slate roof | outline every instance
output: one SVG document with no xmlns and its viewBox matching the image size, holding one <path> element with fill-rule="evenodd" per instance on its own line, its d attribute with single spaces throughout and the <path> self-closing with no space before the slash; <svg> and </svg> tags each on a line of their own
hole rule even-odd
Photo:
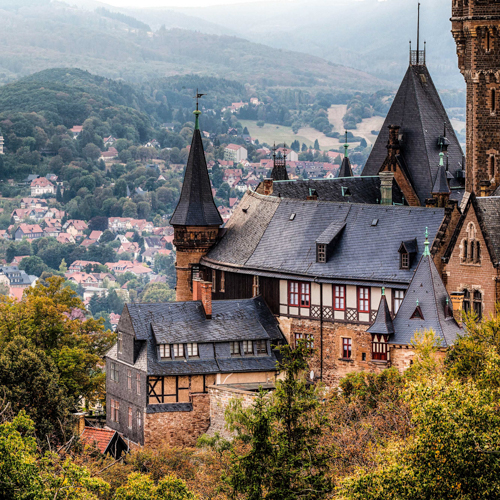
<svg viewBox="0 0 500 500">
<path fill-rule="evenodd" d="M 221 240 L 201 262 L 208 267 L 224 268 L 230 271 L 273 276 L 293 276 L 306 279 L 319 278 L 325 280 L 362 281 L 408 284 L 424 247 L 424 229 L 428 226 L 430 238 L 434 239 L 444 219 L 444 209 L 432 208 L 357 204 L 294 200 L 259 195 L 248 191 L 227 224 L 227 231 Z M 335 222 L 345 223 L 345 227 L 332 249 L 327 263 L 316 263 L 316 242 L 328 227 Z M 407 241 L 417 238 L 419 252 L 410 271 L 399 269 L 399 250 L 402 241 Z"/>
<path fill-rule="evenodd" d="M 450 180 L 450 188 L 461 184 L 455 179 L 455 173 L 462 168 L 463 152 L 426 66 L 421 65 L 409 67 L 378 136 L 363 171 L 362 175 L 374 176 L 378 173 L 387 155 L 387 145 L 389 137 L 389 125 L 401 126 L 400 131 L 403 135 L 402 144 L 402 152 L 409 174 L 410 179 L 422 205 L 425 205 L 425 199 L 431 197 L 431 191 L 435 181 L 439 163 L 439 154 L 438 139 L 444 134 L 444 124 L 446 124 L 446 136 L 449 142 L 448 150 L 449 170 L 454 177 Z"/>
<path fill-rule="evenodd" d="M 441 347 L 448 347 L 453 344 L 459 333 L 463 331 L 456 322 L 452 314 L 446 315 L 446 299 L 452 308 L 452 303 L 431 256 L 423 256 L 420 261 L 397 314 L 393 321 L 394 335 L 390 337 L 389 343 L 401 345 L 409 345 L 414 336 L 415 332 L 432 329 L 441 341 Z M 410 319 L 417 308 L 417 301 L 424 319 Z"/>
<path fill-rule="evenodd" d="M 487 231 L 487 239 L 494 258 L 493 260 L 496 265 L 500 262 L 500 199 L 499 195 L 494 197 L 481 197 L 475 198 L 479 211 L 478 218 L 484 225 Z"/>
<path fill-rule="evenodd" d="M 196 129 L 193 134 L 191 146 L 181 193 L 180 199 L 170 221 L 170 225 L 193 226 L 202 226 L 221 225 L 223 222 L 212 197 L 211 185 L 208 172 L 200 130 Z"/>
<path fill-rule="evenodd" d="M 164 303 L 158 304 L 126 304 L 116 330 L 121 330 L 121 323 L 130 321 L 137 341 L 145 341 L 143 349 L 147 354 L 147 361 L 141 351 L 142 357 L 140 367 L 136 361 L 135 366 L 146 371 L 151 375 L 179 375 L 250 371 L 272 371 L 276 369 L 277 358 L 273 350 L 265 356 L 248 356 L 236 357 L 230 355 L 229 341 L 256 340 L 264 340 L 282 344 L 284 338 L 275 318 L 262 298 L 258 297 L 252 299 L 212 301 L 212 319 L 206 320 L 201 302 L 197 301 Z M 161 361 L 157 354 L 156 345 L 162 343 L 168 344 L 198 342 L 199 358 Z M 116 345 L 105 355 L 111 359 L 116 359 Z"/>
<path fill-rule="evenodd" d="M 393 323 L 387 302 L 386 297 L 384 293 L 381 298 L 376 318 L 374 322 L 367 331 L 372 334 L 381 335 L 390 335 L 394 334 L 394 327 Z"/>
<path fill-rule="evenodd" d="M 350 161 L 348 157 L 344 156 L 341 166 L 337 174 L 336 178 L 341 178 L 352 177 L 353 173 Z"/>
<path fill-rule="evenodd" d="M 304 180 L 295 180 L 274 182 L 272 196 L 286 198 L 302 199 L 304 200 L 309 196 L 310 190 L 316 191 L 319 201 L 333 201 L 355 203 L 364 203 L 375 204 L 380 203 L 381 198 L 380 187 L 380 178 L 376 175 L 371 177 L 339 177 L 332 179 Z M 403 202 L 403 196 L 399 187 L 395 181 L 393 181 L 393 202 L 400 204 Z"/>
<path fill-rule="evenodd" d="M 444 166 L 440 165 L 437 172 L 435 180 L 433 185 L 432 192 L 437 194 L 442 193 L 450 193 L 450 190 L 448 182 L 447 174 Z"/>
</svg>

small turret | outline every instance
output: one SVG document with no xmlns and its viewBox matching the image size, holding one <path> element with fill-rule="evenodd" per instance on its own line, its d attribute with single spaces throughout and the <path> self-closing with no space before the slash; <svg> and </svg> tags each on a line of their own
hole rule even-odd
<svg viewBox="0 0 500 500">
<path fill-rule="evenodd" d="M 337 175 L 337 178 L 352 177 L 353 173 L 351 165 L 349 158 L 348 151 L 349 145 L 347 141 L 347 136 L 348 134 L 346 130 L 345 134 L 345 138 L 344 151 L 345 149 L 344 157 L 343 161 Z"/>
<path fill-rule="evenodd" d="M 286 144 L 284 144 L 283 153 L 278 150 L 278 154 L 275 144 L 273 150 L 273 169 L 271 175 L 272 180 L 275 181 L 289 180 L 287 172 L 286 163 Z"/>
<path fill-rule="evenodd" d="M 199 117 L 201 113 L 198 108 L 198 100 L 203 94 L 196 94 L 195 126 L 180 199 L 169 223 L 174 227 L 174 242 L 177 252 L 176 268 L 177 274 L 176 301 L 192 300 L 192 279 L 197 273 L 199 263 L 202 258 L 216 242 L 220 226 L 223 222 L 213 199 L 211 186 L 199 125 Z"/>
<path fill-rule="evenodd" d="M 440 160 L 434 184 L 432 190 L 432 196 L 436 201 L 435 203 L 437 207 L 441 208 L 445 207 L 448 202 L 451 192 L 449 187 L 448 180 L 447 172 L 444 165 L 444 154 L 442 151 L 440 154 Z"/>
</svg>

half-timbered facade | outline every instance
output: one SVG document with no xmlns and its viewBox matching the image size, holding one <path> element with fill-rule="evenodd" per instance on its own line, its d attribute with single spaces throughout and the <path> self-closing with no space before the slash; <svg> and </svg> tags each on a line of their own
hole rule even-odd
<svg viewBox="0 0 500 500">
<path fill-rule="evenodd" d="M 449 215 L 444 209 L 381 205 L 355 204 L 281 198 L 248 192 L 242 200 L 227 225 L 225 235 L 201 262 L 204 277 L 212 282 L 215 299 L 234 299 L 261 296 L 279 320 L 282 329 L 291 345 L 299 338 L 307 338 L 314 346 L 316 355 L 311 364 L 315 377 L 331 385 L 351 370 L 379 370 L 376 362 L 379 352 L 373 349 L 372 337 L 366 330 L 375 321 L 384 288 L 390 316 L 395 316 L 402 303 L 424 249 L 424 236 L 427 228 L 433 244 L 433 253 L 439 261 L 444 243 L 451 238 L 447 226 Z"/>
<path fill-rule="evenodd" d="M 277 358 L 274 348 L 286 341 L 276 320 L 262 298 L 228 301 L 211 301 L 211 284 L 197 281 L 195 285 L 195 297 L 202 300 L 160 304 L 129 304 L 125 306 L 117 327 L 117 343 L 106 356 L 107 386 L 107 426 L 120 432 L 125 438 L 140 444 L 194 445 L 197 438 L 207 430 L 210 423 L 208 386 L 229 384 L 244 387 L 273 384 L 277 375 Z"/>
</svg>

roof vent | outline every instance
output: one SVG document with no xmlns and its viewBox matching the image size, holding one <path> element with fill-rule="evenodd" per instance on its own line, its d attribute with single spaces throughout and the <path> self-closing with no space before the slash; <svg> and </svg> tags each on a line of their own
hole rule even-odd
<svg viewBox="0 0 500 500">
<path fill-rule="evenodd" d="M 351 196 L 351 192 L 349 188 L 347 187 L 343 187 L 342 185 L 342 196 L 346 197 Z"/>
<path fill-rule="evenodd" d="M 371 225 L 373 227 L 377 226 L 378 224 L 379 219 L 373 219 Z"/>
<path fill-rule="evenodd" d="M 295 219 L 296 215 L 295 213 L 292 213 L 289 218 L 290 221 L 293 221 Z"/>
</svg>

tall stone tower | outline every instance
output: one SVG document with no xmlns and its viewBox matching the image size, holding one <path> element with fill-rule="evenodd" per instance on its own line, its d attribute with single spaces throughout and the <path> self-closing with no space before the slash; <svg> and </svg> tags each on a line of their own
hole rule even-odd
<svg viewBox="0 0 500 500">
<path fill-rule="evenodd" d="M 500 2 L 496 0 L 452 0 L 452 32 L 456 42 L 459 68 L 465 79 L 467 87 L 467 98 L 466 189 L 480 195 L 491 194 L 500 183 L 500 16 Z"/>
<path fill-rule="evenodd" d="M 201 259 L 216 242 L 220 226 L 223 222 L 215 204 L 213 198 L 199 125 L 199 112 L 197 103 L 195 114 L 195 126 L 180 199 L 172 217 L 170 223 L 174 228 L 174 243 L 177 252 L 176 263 L 177 282 L 176 295 L 176 301 L 183 301 L 192 300 L 192 278 L 198 274 L 198 266 Z"/>
</svg>

